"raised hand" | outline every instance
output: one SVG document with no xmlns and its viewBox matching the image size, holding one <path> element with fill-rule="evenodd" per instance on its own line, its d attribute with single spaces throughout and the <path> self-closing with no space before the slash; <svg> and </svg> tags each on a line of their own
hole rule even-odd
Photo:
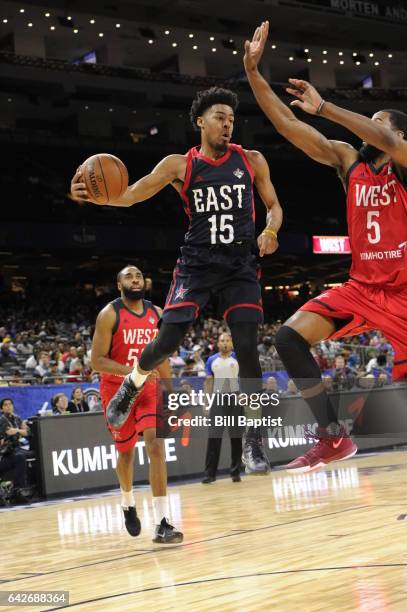
<svg viewBox="0 0 407 612">
<path fill-rule="evenodd" d="M 304 111 L 310 114 L 318 114 L 320 111 L 324 101 L 318 92 L 308 81 L 291 78 L 290 77 L 289 82 L 293 87 L 286 88 L 286 91 L 297 98 L 297 99 L 291 102 L 289 106 L 296 106 L 300 108 Z"/>
<path fill-rule="evenodd" d="M 267 39 L 269 30 L 269 22 L 265 21 L 258 27 L 256 29 L 251 41 L 247 40 L 245 42 L 245 52 L 243 60 L 246 71 L 256 69 L 261 59 Z"/>
<path fill-rule="evenodd" d="M 74 176 L 71 181 L 71 186 L 70 195 L 73 200 L 81 202 L 82 201 L 92 202 L 89 195 L 88 191 L 87 191 L 85 182 L 83 182 L 82 175 L 81 166 L 79 166 Z"/>
</svg>

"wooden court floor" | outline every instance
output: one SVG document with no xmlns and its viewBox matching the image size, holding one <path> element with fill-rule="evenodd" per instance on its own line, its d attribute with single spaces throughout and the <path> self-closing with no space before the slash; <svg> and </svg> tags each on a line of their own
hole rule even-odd
<svg viewBox="0 0 407 612">
<path fill-rule="evenodd" d="M 233 483 L 227 478 L 207 486 L 197 483 L 170 487 L 170 500 L 174 521 L 185 533 L 184 544 L 164 548 L 151 543 L 149 510 L 150 496 L 147 488 L 138 492 L 138 511 L 144 521 L 141 537 L 131 538 L 123 528 L 118 496 L 101 496 L 0 513 L 1 581 L 0 590 L 69 590 L 71 609 L 83 611 L 184 610 L 209 610 L 242 611 L 254 610 L 297 611 L 407 611 L 407 453 L 398 451 L 362 457 L 335 464 L 328 470 L 296 477 L 277 470 L 268 476 L 244 477 L 241 483 Z M 44 605 L 38 607 L 4 608 L 0 610 L 52 610 L 57 606 Z"/>
</svg>

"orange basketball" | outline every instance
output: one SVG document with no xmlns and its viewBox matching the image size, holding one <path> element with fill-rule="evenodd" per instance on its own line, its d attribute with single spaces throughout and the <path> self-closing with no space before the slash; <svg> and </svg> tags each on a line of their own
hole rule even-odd
<svg viewBox="0 0 407 612">
<path fill-rule="evenodd" d="M 104 204 L 113 203 L 124 193 L 128 186 L 128 172 L 126 167 L 120 159 L 111 154 L 101 153 L 90 157 L 84 161 L 81 167 L 84 182 L 92 200 L 99 204 Z"/>
</svg>

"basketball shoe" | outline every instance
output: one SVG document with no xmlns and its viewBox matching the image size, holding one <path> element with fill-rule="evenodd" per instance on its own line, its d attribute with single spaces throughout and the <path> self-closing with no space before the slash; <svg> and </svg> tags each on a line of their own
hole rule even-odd
<svg viewBox="0 0 407 612">
<path fill-rule="evenodd" d="M 128 532 L 131 536 L 135 537 L 139 535 L 141 531 L 141 523 L 134 506 L 130 506 L 126 508 L 122 507 L 123 512 L 125 521 L 125 526 Z"/>
<path fill-rule="evenodd" d="M 157 525 L 155 529 L 155 534 L 153 540 L 154 543 L 169 544 L 181 543 L 183 540 L 183 533 L 177 530 L 176 528 L 169 524 L 165 517 L 161 521 L 160 525 Z"/>
<path fill-rule="evenodd" d="M 130 373 L 124 379 L 120 387 L 109 403 L 106 412 L 107 423 L 114 429 L 120 429 L 126 421 L 131 411 L 134 402 L 142 390 L 144 385 L 139 388 L 135 386 Z"/>
<path fill-rule="evenodd" d="M 317 442 L 310 450 L 303 455 L 295 459 L 285 466 L 286 470 L 292 473 L 305 473 L 313 471 L 323 467 L 330 462 L 347 459 L 355 455 L 358 449 L 357 446 L 346 432 L 343 426 L 338 427 L 337 424 L 335 429 L 330 426 L 327 428 L 318 428 L 315 434 L 310 431 L 306 431 L 304 435 L 306 439 L 312 439 Z"/>
<path fill-rule="evenodd" d="M 264 449 L 261 433 L 257 428 L 250 427 L 243 437 L 243 443 L 242 462 L 245 466 L 245 474 L 267 474 L 270 470 L 270 465 Z"/>
</svg>

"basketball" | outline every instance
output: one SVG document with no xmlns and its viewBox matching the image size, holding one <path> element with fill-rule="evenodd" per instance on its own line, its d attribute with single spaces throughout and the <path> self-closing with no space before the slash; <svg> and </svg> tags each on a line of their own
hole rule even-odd
<svg viewBox="0 0 407 612">
<path fill-rule="evenodd" d="M 117 157 L 113 155 L 105 153 L 94 155 L 85 160 L 81 166 L 84 182 L 92 200 L 99 204 L 106 204 L 115 202 L 124 192 L 128 186 L 128 172 L 126 167 L 122 161 Z"/>
</svg>

